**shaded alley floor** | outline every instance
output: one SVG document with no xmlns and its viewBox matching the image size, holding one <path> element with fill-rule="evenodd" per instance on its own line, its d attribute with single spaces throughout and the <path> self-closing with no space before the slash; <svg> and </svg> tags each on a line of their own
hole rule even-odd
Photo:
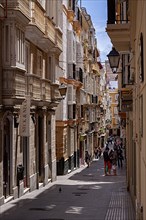
<svg viewBox="0 0 146 220">
<path fill-rule="evenodd" d="M 20 198 L 12 201 L 0 207 L 0 219 L 5 220 L 76 220 L 135 220 L 135 215 L 130 196 L 127 191 L 126 182 L 126 173 L 125 166 L 117 171 L 117 176 L 104 176 L 103 159 L 98 160 L 94 160 L 91 164 L 89 168 L 83 166 L 67 175 L 63 176 L 58 176 L 56 182 L 50 183 L 45 187 L 27 194 Z"/>
</svg>

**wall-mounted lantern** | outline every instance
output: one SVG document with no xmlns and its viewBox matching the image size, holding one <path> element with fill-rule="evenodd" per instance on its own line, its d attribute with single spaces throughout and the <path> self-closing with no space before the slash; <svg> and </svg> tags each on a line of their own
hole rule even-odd
<svg viewBox="0 0 146 220">
<path fill-rule="evenodd" d="M 109 62 L 111 68 L 113 73 L 116 74 L 117 73 L 118 65 L 119 67 L 120 56 L 119 52 L 113 47 L 109 54 L 107 55 Z"/>
<path fill-rule="evenodd" d="M 67 86 L 66 86 L 63 84 L 62 83 L 59 87 L 59 91 L 62 98 L 63 100 L 65 98 L 67 90 Z"/>
</svg>

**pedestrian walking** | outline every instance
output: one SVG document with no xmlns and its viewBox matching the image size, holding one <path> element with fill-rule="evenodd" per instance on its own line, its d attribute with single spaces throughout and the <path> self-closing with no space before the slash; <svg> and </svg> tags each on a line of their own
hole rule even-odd
<svg viewBox="0 0 146 220">
<path fill-rule="evenodd" d="M 102 152 L 102 151 L 100 147 L 98 149 L 98 156 L 100 159 Z"/>
<path fill-rule="evenodd" d="M 94 155 L 95 159 L 98 159 L 98 150 L 97 146 L 94 150 Z"/>
<path fill-rule="evenodd" d="M 117 155 L 117 151 L 112 149 L 111 150 L 109 154 L 109 157 L 112 165 L 113 175 L 117 175 L 117 159 L 118 159 Z"/>
<path fill-rule="evenodd" d="M 108 152 L 110 150 L 108 149 L 110 148 L 106 147 L 103 153 L 104 165 L 104 171 L 105 175 L 107 175 L 111 173 L 111 164 Z"/>
<path fill-rule="evenodd" d="M 85 162 L 87 163 L 87 167 L 91 166 L 90 165 L 90 156 L 88 152 L 89 151 L 85 151 Z"/>
<path fill-rule="evenodd" d="M 118 167 L 121 168 L 123 167 L 123 161 L 124 157 L 123 156 L 123 152 L 120 145 L 119 145 L 117 150 L 118 162 Z"/>
</svg>

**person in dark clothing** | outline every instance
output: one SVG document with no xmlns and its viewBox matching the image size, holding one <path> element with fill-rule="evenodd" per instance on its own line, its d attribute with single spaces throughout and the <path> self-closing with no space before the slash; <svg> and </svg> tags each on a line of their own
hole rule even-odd
<svg viewBox="0 0 146 220">
<path fill-rule="evenodd" d="M 123 158 L 124 160 L 123 156 L 123 152 L 120 146 L 119 145 L 117 151 L 118 163 L 118 167 L 121 167 L 122 169 L 123 165 Z"/>
<path fill-rule="evenodd" d="M 95 159 L 98 159 L 98 148 L 95 148 L 94 151 Z"/>
<path fill-rule="evenodd" d="M 108 171 L 109 175 L 111 171 L 111 164 L 108 152 L 109 152 L 109 148 L 107 146 L 103 153 L 104 165 L 104 172 L 106 176 Z"/>
<path fill-rule="evenodd" d="M 85 151 L 85 162 L 86 162 L 88 166 L 87 167 L 91 166 L 90 165 L 90 156 L 88 152 L 89 151 Z"/>
<path fill-rule="evenodd" d="M 117 175 L 116 167 L 117 165 L 117 151 L 112 149 L 111 150 L 109 153 L 109 157 L 110 159 L 113 172 L 114 175 Z"/>
</svg>

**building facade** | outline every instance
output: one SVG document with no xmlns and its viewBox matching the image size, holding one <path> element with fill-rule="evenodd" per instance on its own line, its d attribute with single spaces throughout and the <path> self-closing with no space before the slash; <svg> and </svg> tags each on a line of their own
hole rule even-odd
<svg viewBox="0 0 146 220">
<path fill-rule="evenodd" d="M 0 55 L 1 69 L 1 88 L 0 92 L 1 102 L 0 120 L 2 125 L 0 139 L 1 144 L 0 181 L 0 205 L 9 199 L 18 197 L 27 192 L 48 184 L 49 179 L 56 180 L 56 164 L 55 111 L 58 104 L 56 100 L 60 97 L 59 88 L 59 84 L 57 80 L 58 71 L 62 71 L 59 67 L 59 56 L 62 51 L 62 16 L 58 9 L 62 6 L 62 1 L 32 1 L 26 0 L 24 1 L 15 0 L 11 1 L 0 1 L 1 5 L 0 35 L 1 39 L 1 51 Z"/>
<path fill-rule="evenodd" d="M 95 30 L 93 26 L 92 21 L 85 8 L 80 8 L 75 0 L 70 0 L 23 0 L 14 0 L 10 1 L 4 0 L 0 0 L 0 70 L 0 121 L 1 125 L 0 136 L 0 206 L 8 201 L 19 197 L 25 194 L 46 185 L 51 181 L 55 181 L 57 175 L 64 175 L 76 168 L 85 163 L 85 151 L 88 150 L 93 157 L 94 148 L 98 145 L 99 134 L 98 133 L 99 127 L 102 127 L 103 120 L 98 121 L 103 109 L 101 106 L 103 91 L 99 86 L 102 74 L 102 64 L 98 61 L 99 55 L 95 34 Z M 66 92 L 62 94 L 64 87 Z"/>
<path fill-rule="evenodd" d="M 60 66 L 61 64 L 64 74 L 60 77 L 60 81 L 67 86 L 67 92 L 66 99 L 61 102 L 58 107 L 56 112 L 57 114 L 56 129 L 57 151 L 57 169 L 58 175 L 66 174 L 81 165 L 85 163 L 85 151 L 88 150 L 92 158 L 94 149 L 97 145 L 97 128 L 97 116 L 98 96 L 99 94 L 98 87 L 100 80 L 100 69 L 97 60 L 99 53 L 97 47 L 97 42 L 95 36 L 95 32 L 90 15 L 87 12 L 85 8 L 80 8 L 78 4 L 74 1 L 63 1 L 63 52 L 61 55 Z"/>
<path fill-rule="evenodd" d="M 120 62 L 118 78 L 119 82 L 119 105 L 120 115 L 122 119 L 126 114 L 125 126 L 126 124 L 126 143 L 127 165 L 127 188 L 130 192 L 132 197 L 136 212 L 136 218 L 139 220 L 146 219 L 146 194 L 145 187 L 146 177 L 145 173 L 146 169 L 145 164 L 146 157 L 145 144 L 146 138 L 145 115 L 146 117 L 145 109 L 146 83 L 145 79 L 146 69 L 145 61 L 146 57 L 146 33 L 145 29 L 146 9 L 146 2 L 142 0 L 143 1 L 134 1 L 130 0 L 116 2 L 118 1 L 111 0 L 107 1 L 108 5 L 108 13 L 107 32 L 112 42 L 114 47 L 120 52 L 121 62 Z"/>
</svg>

